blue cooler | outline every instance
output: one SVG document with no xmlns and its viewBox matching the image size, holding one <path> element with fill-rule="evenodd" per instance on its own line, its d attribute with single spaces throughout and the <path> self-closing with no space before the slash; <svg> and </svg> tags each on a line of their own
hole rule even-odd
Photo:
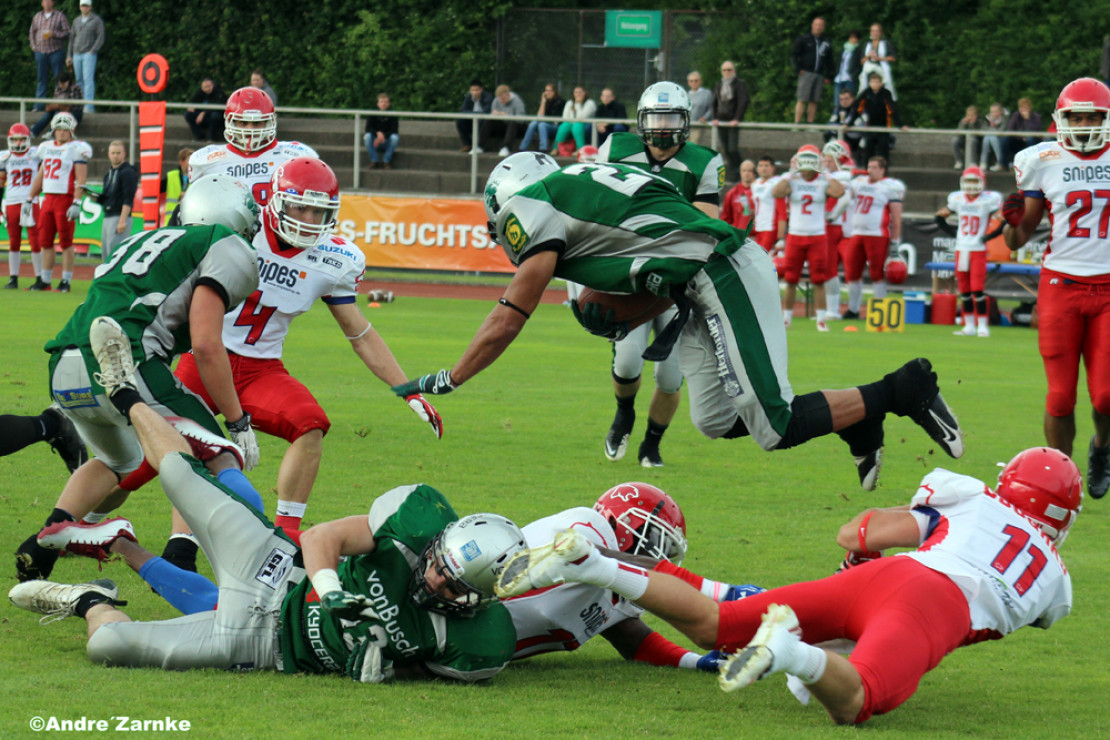
<svg viewBox="0 0 1110 740">
<path fill-rule="evenodd" d="M 906 291 L 903 295 L 905 303 L 905 322 L 908 324 L 924 324 L 926 321 L 926 309 L 927 293 L 918 291 Z"/>
</svg>

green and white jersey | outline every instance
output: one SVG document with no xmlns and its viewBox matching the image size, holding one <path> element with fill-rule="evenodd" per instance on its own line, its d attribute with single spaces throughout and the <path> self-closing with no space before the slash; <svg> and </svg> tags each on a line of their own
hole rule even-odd
<svg viewBox="0 0 1110 740">
<path fill-rule="evenodd" d="M 238 305 L 257 289 L 259 278 L 258 256 L 252 246 L 225 226 L 196 225 L 158 229 L 129 237 L 118 246 L 108 262 L 97 267 L 88 295 L 59 334 L 44 346 L 50 354 L 71 346 L 81 349 L 91 377 L 100 369 L 89 347 L 89 331 L 92 321 L 99 316 L 110 315 L 130 337 L 135 364 L 157 356 L 167 362 L 191 348 L 188 320 L 193 293 L 198 285 L 208 285 L 224 298 L 225 310 Z M 94 383 L 93 393 L 99 393 L 103 390 Z"/>
<path fill-rule="evenodd" d="M 725 183 L 725 168 L 722 156 L 710 148 L 691 143 L 684 143 L 674 156 L 665 161 L 655 160 L 636 134 L 619 132 L 609 136 L 599 149 L 598 162 L 630 165 L 663 177 L 674 184 L 680 193 L 690 202 L 704 202 L 719 206 L 721 191 Z"/>
<path fill-rule="evenodd" d="M 337 619 L 324 611 L 308 578 L 295 585 L 283 601 L 281 645 L 284 672 L 351 673 L 357 666 L 348 665 L 361 641 L 372 640 L 382 646 L 384 657 L 399 664 L 421 662 L 430 673 L 471 682 L 492 677 L 508 663 L 515 649 L 515 632 L 508 611 L 497 602 L 468 617 L 450 617 L 416 606 L 411 597 L 410 584 L 415 569 L 423 567 L 420 556 L 425 546 L 449 523 L 459 518 L 441 493 L 424 484 L 396 488 L 375 499 L 368 515 L 376 547 L 371 553 L 352 557 L 341 563 L 337 571 L 344 590 L 369 596 L 380 619 L 353 622 Z"/>
<path fill-rule="evenodd" d="M 669 181 L 631 166 L 595 163 L 571 165 L 527 187 L 509 199 L 496 217 L 496 237 L 514 266 L 540 251 L 557 250 L 560 255 L 554 275 L 606 292 L 631 293 L 647 290 L 664 297 L 684 289 L 684 284 L 699 271 L 714 254 L 730 255 L 742 246 L 742 234 L 724 221 L 707 216 L 687 201 Z"/>
</svg>

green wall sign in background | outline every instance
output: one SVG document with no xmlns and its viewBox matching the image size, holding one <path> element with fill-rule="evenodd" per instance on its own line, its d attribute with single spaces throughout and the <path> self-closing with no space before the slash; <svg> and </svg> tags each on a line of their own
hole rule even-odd
<svg viewBox="0 0 1110 740">
<path fill-rule="evenodd" d="M 662 11 L 610 10 L 606 10 L 606 19 L 605 46 L 610 47 L 643 48 L 657 49 L 662 46 Z"/>
</svg>

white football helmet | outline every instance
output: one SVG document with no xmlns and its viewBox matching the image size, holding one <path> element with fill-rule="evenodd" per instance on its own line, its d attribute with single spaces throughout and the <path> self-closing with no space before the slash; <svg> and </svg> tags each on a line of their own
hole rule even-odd
<svg viewBox="0 0 1110 740">
<path fill-rule="evenodd" d="M 250 242 L 260 226 L 259 218 L 260 210 L 249 189 L 239 180 L 223 174 L 211 174 L 200 178 L 189 185 L 182 198 L 178 211 L 181 225 L 208 225 L 219 224 L 229 228 Z"/>
<path fill-rule="evenodd" d="M 77 126 L 77 121 L 69 112 L 60 112 L 55 114 L 51 121 L 50 126 L 52 132 L 59 129 L 74 132 Z"/>
<path fill-rule="evenodd" d="M 854 162 L 849 145 L 842 140 L 834 139 L 827 142 L 822 149 L 822 154 L 831 159 L 835 166 L 835 170 L 844 169 L 851 170 L 854 165 Z"/>
<path fill-rule="evenodd" d="M 418 606 L 447 615 L 471 617 L 478 610 L 497 600 L 494 591 L 494 584 L 509 559 L 526 546 L 524 534 L 512 521 L 499 515 L 485 513 L 470 515 L 450 524 L 425 547 L 410 582 L 411 597 Z M 430 567 L 446 579 L 451 590 L 460 595 L 453 599 L 445 598 L 431 589 L 427 582 L 425 574 Z"/>
<path fill-rule="evenodd" d="M 251 153 L 264 149 L 276 139 L 276 115 L 273 104 L 268 95 L 260 89 L 252 87 L 245 87 L 237 90 L 229 97 L 225 107 L 225 127 L 224 134 L 227 142 L 244 152 Z"/>
<path fill-rule="evenodd" d="M 1059 95 L 1053 117 L 1056 127 L 1057 141 L 1065 148 L 1082 153 L 1094 152 L 1100 150 L 1110 142 L 1110 90 L 1103 82 L 1093 78 L 1080 78 L 1066 85 Z M 1071 126 L 1066 115 L 1071 112 L 1097 112 L 1103 114 L 1100 125 L 1084 127 Z"/>
<path fill-rule="evenodd" d="M 666 149 L 685 143 L 689 135 L 690 116 L 691 104 L 687 92 L 680 86 L 674 83 L 665 81 L 655 83 L 644 90 L 639 100 L 637 110 L 637 128 L 638 136 L 645 145 Z"/>
<path fill-rule="evenodd" d="M 487 181 L 484 191 L 484 202 L 491 239 L 496 237 L 495 221 L 497 214 L 503 209 L 507 201 L 522 189 L 539 181 L 548 175 L 560 169 L 556 161 L 546 153 L 519 152 L 502 160 L 492 171 Z"/>
</svg>

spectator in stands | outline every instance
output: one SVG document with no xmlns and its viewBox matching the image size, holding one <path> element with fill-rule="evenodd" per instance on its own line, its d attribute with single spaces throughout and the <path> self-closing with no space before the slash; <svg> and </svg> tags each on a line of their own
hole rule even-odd
<svg viewBox="0 0 1110 740">
<path fill-rule="evenodd" d="M 73 69 L 75 80 L 83 89 L 86 99 L 91 100 L 95 99 L 95 72 L 98 53 L 105 41 L 105 29 L 103 21 L 100 16 L 92 12 L 92 0 L 80 0 L 80 14 L 72 24 L 66 61 L 66 66 Z M 95 107 L 91 104 L 87 104 L 84 112 L 95 113 Z"/>
<path fill-rule="evenodd" d="M 180 148 L 177 154 L 178 168 L 167 172 L 160 180 L 160 193 L 164 201 L 164 215 L 162 221 L 163 226 L 168 225 L 181 200 L 183 193 L 187 190 L 189 182 L 188 175 L 188 162 L 195 150 L 190 147 Z"/>
<path fill-rule="evenodd" d="M 485 87 L 479 79 L 473 79 L 470 84 L 468 93 L 465 97 L 459 111 L 468 114 L 489 114 L 492 108 L 493 96 L 483 88 Z M 472 117 L 456 119 L 456 128 L 462 144 L 460 152 L 470 152 L 472 147 L 476 148 L 477 153 L 482 153 L 481 141 L 474 143 L 475 121 Z"/>
<path fill-rule="evenodd" d="M 1040 115 L 1032 110 L 1032 101 L 1028 98 L 1021 98 L 1018 102 L 1018 109 L 1011 116 L 1007 126 L 1007 131 L 1024 132 L 1038 132 L 1044 130 Z M 1008 163 L 1012 162 L 1018 152 L 1045 139 L 1033 136 L 1023 137 L 1005 137 L 1009 152 Z"/>
<path fill-rule="evenodd" d="M 804 111 L 807 122 L 814 123 L 816 116 L 817 106 L 822 96 L 825 85 L 831 84 L 834 75 L 833 62 L 833 47 L 823 36 L 825 21 L 820 17 L 816 17 L 812 20 L 810 33 L 801 35 L 794 41 L 790 55 L 791 64 L 797 75 L 796 103 L 794 121 L 800 124 Z"/>
<path fill-rule="evenodd" d="M 834 80 L 834 99 L 839 100 L 841 93 L 846 90 L 850 92 L 854 100 L 858 88 L 858 80 L 862 67 L 863 48 L 860 43 L 860 32 L 853 30 L 849 33 L 848 40 L 843 46 L 838 69 Z"/>
<path fill-rule="evenodd" d="M 56 112 L 69 112 L 74 118 L 76 122 L 80 123 L 83 113 L 83 104 L 73 104 L 65 102 L 53 102 L 46 105 L 46 112 L 30 129 L 33 137 L 39 137 L 47 128 Z M 74 82 L 73 74 L 67 70 L 64 70 L 57 75 L 57 82 L 53 98 L 60 101 L 82 99 L 84 95 L 82 88 Z"/>
<path fill-rule="evenodd" d="M 713 93 L 703 86 L 703 80 L 700 72 L 695 70 L 688 74 L 687 81 L 689 88 L 688 93 L 691 105 L 690 119 L 692 123 L 708 123 L 712 114 Z M 700 145 L 709 146 L 710 133 L 706 128 L 691 125 L 690 141 Z"/>
<path fill-rule="evenodd" d="M 207 140 L 215 142 L 223 140 L 223 133 L 224 125 L 223 110 L 199 109 L 190 107 L 186 110 L 184 117 L 191 131 L 193 140 L 199 142 Z M 202 81 L 199 88 L 188 102 L 192 104 L 210 104 L 223 106 L 227 102 L 227 97 L 217 83 L 210 77 L 205 77 Z"/>
<path fill-rule="evenodd" d="M 34 56 L 37 74 L 36 98 L 45 98 L 51 73 L 56 78 L 61 74 L 66 54 L 66 41 L 70 32 L 68 20 L 64 13 L 54 9 L 54 0 L 42 0 L 42 10 L 34 15 L 29 32 L 30 46 Z M 45 107 L 45 103 L 36 103 L 33 110 L 42 111 Z"/>
<path fill-rule="evenodd" d="M 621 120 L 628 118 L 627 111 L 625 105 L 617 100 L 611 88 L 604 88 L 600 95 L 600 102 L 595 113 L 596 118 L 614 119 Z M 613 132 L 626 132 L 630 129 L 624 122 L 611 124 L 603 123 L 597 123 L 599 147 Z"/>
<path fill-rule="evenodd" d="M 251 71 L 250 86 L 261 90 L 266 93 L 275 107 L 278 105 L 278 99 L 274 90 L 265 77 L 261 70 L 257 68 Z"/>
<path fill-rule="evenodd" d="M 859 80 L 859 90 L 865 89 L 869 82 L 871 72 L 879 72 L 881 76 L 885 87 L 889 92 L 893 100 L 897 101 L 897 96 L 892 75 L 892 65 L 896 60 L 894 48 L 890 40 L 884 37 L 881 24 L 875 23 L 870 28 L 870 36 L 862 55 L 862 63 Z"/>
<path fill-rule="evenodd" d="M 828 129 L 823 134 L 824 142 L 828 142 L 835 139 L 841 139 L 847 143 L 857 166 L 861 165 L 861 144 L 862 134 L 857 131 L 847 131 L 841 137 L 839 127 L 848 126 L 853 114 L 855 98 L 854 94 L 847 89 L 843 89 L 838 94 L 838 102 L 828 122 L 838 128 Z M 867 123 L 864 119 L 861 123 Z"/>
<path fill-rule="evenodd" d="M 558 128 L 558 124 L 546 121 L 532 121 L 528 125 L 519 150 L 525 151 L 530 149 L 533 139 L 538 133 L 539 145 L 539 150 L 543 152 L 549 151 L 551 141 Z M 544 117 L 561 117 L 566 103 L 559 92 L 557 84 L 553 82 L 546 85 L 541 96 L 537 116 Z"/>
<path fill-rule="evenodd" d="M 722 219 L 740 230 L 745 229 L 751 221 L 755 212 L 755 204 L 752 193 L 751 186 L 756 178 L 756 165 L 751 159 L 741 161 L 740 168 L 740 182 L 725 195 L 720 215 Z"/>
<path fill-rule="evenodd" d="M 721 67 L 721 79 L 715 87 L 711 114 L 714 125 L 718 127 L 720 149 L 726 163 L 726 180 L 732 183 L 739 182 L 739 163 L 741 159 L 739 145 L 739 131 L 736 127 L 739 122 L 743 120 L 749 101 L 747 90 L 744 81 L 736 75 L 736 68 L 734 62 L 726 60 Z"/>
<path fill-rule="evenodd" d="M 902 125 L 897 106 L 890 91 L 885 88 L 882 75 L 877 72 L 871 72 L 868 79 L 868 88 L 854 101 L 852 114 L 849 120 L 849 126 L 865 118 L 864 125 L 870 128 L 888 128 L 899 127 L 905 130 L 909 127 Z M 864 161 L 868 161 L 877 156 L 889 161 L 891 133 L 887 132 L 869 132 L 865 135 L 863 145 Z"/>
<path fill-rule="evenodd" d="M 577 149 L 585 145 L 591 130 L 591 124 L 581 122 L 582 119 L 589 119 L 595 117 L 596 109 L 596 103 L 589 96 L 587 89 L 580 85 L 574 88 L 572 100 L 567 102 L 563 112 L 563 121 L 556 130 L 555 143 L 556 149 L 552 154 L 572 155 Z M 574 137 L 575 149 L 561 153 L 558 149 L 559 145 Z"/>
<path fill-rule="evenodd" d="M 961 131 L 978 131 L 985 128 L 985 121 L 980 117 L 978 106 L 970 105 L 966 108 L 965 115 L 958 123 L 957 129 Z M 957 134 L 953 139 L 953 147 L 955 159 L 954 169 L 963 169 L 965 160 L 966 134 Z M 981 137 L 973 136 L 971 140 L 971 150 L 966 153 L 966 159 L 969 167 L 975 161 L 981 148 Z"/>
<path fill-rule="evenodd" d="M 984 138 L 980 155 L 980 168 L 984 171 L 988 170 L 989 156 L 992 151 L 995 159 L 995 164 L 991 167 L 991 171 L 1001 171 L 1008 166 L 1008 160 L 1006 154 L 1007 150 L 1001 136 L 988 134 Z M 1008 121 L 1008 113 L 999 102 L 991 103 L 988 115 L 983 118 L 984 129 L 991 131 L 1004 131 Z"/>
<path fill-rule="evenodd" d="M 392 169 L 392 160 L 399 141 L 399 120 L 396 116 L 380 115 L 367 116 L 364 138 L 364 144 L 369 155 L 371 168 Z M 377 99 L 377 108 L 383 112 L 388 111 L 391 105 L 391 99 L 387 92 L 379 92 Z"/>
<path fill-rule="evenodd" d="M 483 121 L 480 130 L 480 139 L 485 142 L 489 142 L 492 138 L 498 136 L 502 136 L 502 145 L 499 152 L 499 157 L 508 157 L 511 153 L 511 146 L 516 139 L 521 122 L 517 120 L 504 120 L 488 119 Z M 491 114 L 497 116 L 524 116 L 526 112 L 523 100 L 504 83 L 496 88 L 495 97 L 491 106 Z"/>
<path fill-rule="evenodd" d="M 126 161 L 126 149 L 123 141 L 115 140 L 110 143 L 107 154 L 111 167 L 104 175 L 102 190 L 98 200 L 103 209 L 101 248 L 103 261 L 107 262 L 118 244 L 131 233 L 131 217 L 134 200 L 138 184 L 138 175 L 133 166 Z"/>
</svg>

